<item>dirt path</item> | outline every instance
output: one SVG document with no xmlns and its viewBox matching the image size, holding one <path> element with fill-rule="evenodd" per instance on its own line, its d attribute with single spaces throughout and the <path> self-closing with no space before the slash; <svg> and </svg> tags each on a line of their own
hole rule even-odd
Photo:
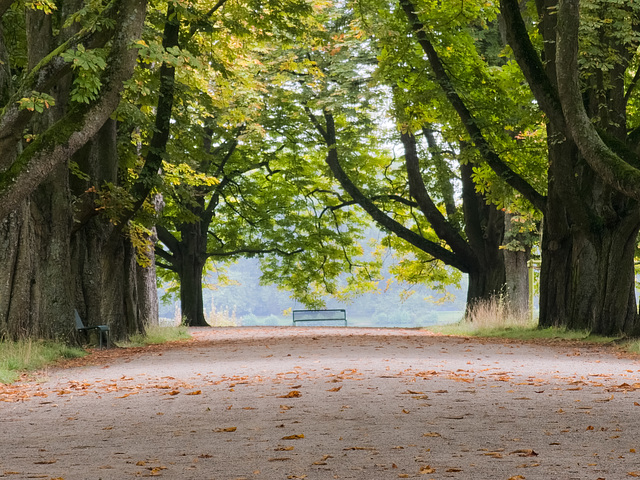
<svg viewBox="0 0 640 480">
<path fill-rule="evenodd" d="M 194 340 L 184 344 L 96 354 L 88 364 L 50 371 L 47 381 L 0 389 L 0 478 L 87 479 L 122 479 L 152 476 L 179 479 L 356 479 L 365 480 L 406 478 L 437 479 L 618 480 L 640 476 L 640 362 L 609 350 L 565 344 L 540 345 L 483 341 L 402 330 L 319 328 L 194 329 Z"/>
</svg>

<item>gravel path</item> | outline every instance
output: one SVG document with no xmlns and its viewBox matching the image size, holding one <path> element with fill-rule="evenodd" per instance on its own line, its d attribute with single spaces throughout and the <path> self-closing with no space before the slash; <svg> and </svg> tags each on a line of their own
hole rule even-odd
<svg viewBox="0 0 640 480">
<path fill-rule="evenodd" d="M 491 479 L 618 480 L 640 476 L 640 361 L 608 348 L 561 343 L 512 343 L 435 335 L 423 331 L 310 327 L 279 328 L 193 329 L 194 339 L 185 343 L 127 351 L 98 352 L 89 359 L 47 372 L 46 380 L 0 388 L 0 478 L 87 479 L 121 479 L 155 476 L 179 479 L 309 479 Z"/>
</svg>

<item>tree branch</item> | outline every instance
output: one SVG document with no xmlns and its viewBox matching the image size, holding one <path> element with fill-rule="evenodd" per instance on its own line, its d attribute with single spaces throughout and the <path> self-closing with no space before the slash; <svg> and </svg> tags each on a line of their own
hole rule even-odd
<svg viewBox="0 0 640 480">
<path fill-rule="evenodd" d="M 437 236 L 448 244 L 454 252 L 468 264 L 472 264 L 476 262 L 476 258 L 466 241 L 462 238 L 457 230 L 450 225 L 432 200 L 428 193 L 420 171 L 419 159 L 417 154 L 415 137 L 410 133 L 401 133 L 401 140 L 404 146 L 405 156 L 405 161 L 409 184 L 410 194 L 415 199 L 418 204 L 420 209 L 427 219 L 433 228 Z"/>
<path fill-rule="evenodd" d="M 264 249 L 258 248 L 242 248 L 234 250 L 223 252 L 212 252 L 207 254 L 208 258 L 212 257 L 233 256 L 242 254 L 251 255 L 259 255 L 271 253 L 276 253 L 280 255 L 286 256 L 290 256 L 298 253 L 302 253 L 305 249 L 297 249 L 293 251 L 286 251 L 277 247 L 275 248 L 268 248 Z"/>
<path fill-rule="evenodd" d="M 434 48 L 426 35 L 424 26 L 420 21 L 410 0 L 400 0 L 401 5 L 407 16 L 411 27 L 420 45 L 427 56 L 435 76 L 437 80 L 449 101 L 458 114 L 472 141 L 490 167 L 507 183 L 518 191 L 538 209 L 543 212 L 546 207 L 546 198 L 538 192 L 523 178 L 511 169 L 495 152 L 485 138 L 475 119 L 457 92 L 442 63 Z"/>
<path fill-rule="evenodd" d="M 331 170 L 346 192 L 379 224 L 407 242 L 447 264 L 464 272 L 468 272 L 470 266 L 465 263 L 453 252 L 434 242 L 428 240 L 409 229 L 384 213 L 367 197 L 361 191 L 351 180 L 340 165 L 336 141 L 335 126 L 333 116 L 329 111 L 325 110 L 326 138 L 328 151 L 326 161 Z"/>
<path fill-rule="evenodd" d="M 6 218 L 18 206 L 19 202 L 32 193 L 55 168 L 66 161 L 95 135 L 118 105 L 123 82 L 131 77 L 138 52 L 130 47 L 132 40 L 140 38 L 146 10 L 146 0 L 121 0 L 117 20 L 118 30 L 113 40 L 100 97 L 96 102 L 75 108 L 34 140 L 7 170 L 0 175 L 0 219 Z"/>
<path fill-rule="evenodd" d="M 500 0 L 501 10 L 506 26 L 507 40 L 513 51 L 517 62 L 541 108 L 547 115 L 558 131 L 565 132 L 566 126 L 561 104 L 556 88 L 546 73 L 542 62 L 528 35 L 527 29 L 521 14 L 519 0 Z"/>
<path fill-rule="evenodd" d="M 622 193 L 636 200 L 640 200 L 640 170 L 626 162 L 607 146 L 592 123 L 586 111 L 582 98 L 579 77 L 578 62 L 579 0 L 563 0 L 559 2 L 558 17 L 557 55 L 556 60 L 558 71 L 558 88 L 564 114 L 567 120 L 568 129 L 585 160 L 596 173 L 608 184 Z"/>
</svg>

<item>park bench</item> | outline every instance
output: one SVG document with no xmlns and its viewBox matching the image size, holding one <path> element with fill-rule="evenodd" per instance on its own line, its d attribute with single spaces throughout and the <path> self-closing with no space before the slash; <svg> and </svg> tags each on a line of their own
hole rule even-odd
<svg viewBox="0 0 640 480">
<path fill-rule="evenodd" d="M 89 339 L 89 334 L 92 330 L 98 332 L 99 343 L 99 347 L 102 348 L 103 346 L 103 338 L 107 339 L 106 340 L 106 347 L 109 348 L 109 326 L 107 325 L 85 326 L 81 319 L 77 310 L 74 310 L 76 327 L 76 330 L 81 333 L 85 333 L 87 335 L 87 339 Z"/>
<path fill-rule="evenodd" d="M 343 322 L 345 327 L 347 324 L 346 309 L 325 309 L 323 310 L 292 310 L 294 327 L 298 322 L 328 322 L 330 325 L 333 322 Z"/>
</svg>

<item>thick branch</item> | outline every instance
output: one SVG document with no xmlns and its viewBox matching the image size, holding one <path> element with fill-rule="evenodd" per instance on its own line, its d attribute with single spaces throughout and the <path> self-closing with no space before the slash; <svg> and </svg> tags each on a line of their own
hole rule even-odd
<svg viewBox="0 0 640 480">
<path fill-rule="evenodd" d="M 170 251 L 175 253 L 179 251 L 180 245 L 179 247 L 179 242 L 171 232 L 165 227 L 161 225 L 156 225 L 156 229 L 158 238 Z"/>
<path fill-rule="evenodd" d="M 24 130 L 31 118 L 35 115 L 35 111 L 21 110 L 18 103 L 21 98 L 31 96 L 32 92 L 47 92 L 64 76 L 71 71 L 70 64 L 62 59 L 61 54 L 70 49 L 82 44 L 89 48 L 103 47 L 111 37 L 113 32 L 106 29 L 99 31 L 92 31 L 88 29 L 83 29 L 65 42 L 40 61 L 28 74 L 22 82 L 19 90 L 13 94 L 4 107 L 0 115 L 0 152 L 12 148 L 21 138 Z M 114 16 L 118 2 L 112 2 L 101 14 L 101 18 Z"/>
<path fill-rule="evenodd" d="M 95 135 L 118 105 L 123 82 L 130 78 L 136 61 L 137 51 L 129 47 L 132 41 L 140 37 L 146 10 L 146 0 L 123 0 L 118 15 L 118 23 L 119 29 L 114 38 L 108 60 L 108 65 L 104 75 L 104 82 L 99 99 L 94 103 L 76 108 L 53 125 L 28 146 L 8 170 L 0 175 L 0 219 L 6 218 L 55 168 L 66 161 Z"/>
<path fill-rule="evenodd" d="M 542 61 L 539 56 L 529 37 L 526 26 L 522 17 L 518 0 L 500 0 L 501 12 L 505 20 L 507 40 L 513 51 L 517 62 L 541 108 L 547 115 L 557 130 L 562 132 L 566 130 L 565 120 L 562 112 L 562 108 L 558 94 L 551 80 L 546 73 Z"/>
<path fill-rule="evenodd" d="M 259 255 L 272 253 L 276 253 L 280 255 L 287 256 L 293 255 L 305 251 L 302 249 L 297 249 L 293 251 L 287 251 L 280 248 L 242 248 L 238 249 L 224 252 L 219 251 L 213 252 L 207 254 L 208 257 L 213 257 L 234 256 L 243 254 L 246 255 Z"/>
<path fill-rule="evenodd" d="M 420 209 L 431 225 L 438 237 L 447 243 L 458 256 L 465 259 L 464 261 L 469 264 L 473 264 L 476 260 L 469 246 L 456 229 L 451 226 L 432 200 L 428 193 L 420 171 L 419 159 L 417 153 L 415 136 L 410 133 L 401 133 L 401 139 L 404 147 L 405 155 L 405 161 L 409 184 L 410 194 L 415 199 L 418 204 Z"/>
<path fill-rule="evenodd" d="M 137 180 L 130 191 L 134 201 L 132 206 L 121 218 L 121 223 L 126 223 L 140 209 L 153 187 L 160 170 L 165 155 L 171 127 L 171 119 L 175 86 L 175 67 L 163 61 L 160 71 L 160 83 L 158 103 L 156 112 L 154 133 L 150 142 L 144 164 Z M 169 48 L 178 46 L 180 20 L 173 3 L 168 4 L 162 45 L 165 50 Z"/>
<path fill-rule="evenodd" d="M 584 158 L 591 167 L 606 183 L 627 196 L 640 200 L 640 170 L 632 166 L 617 155 L 606 145 L 589 118 L 583 103 L 579 80 L 578 59 L 579 0 L 564 0 L 559 2 L 558 17 L 557 56 L 556 60 L 558 71 L 558 87 L 563 110 L 569 131 Z"/>
<path fill-rule="evenodd" d="M 455 253 L 434 242 L 428 240 L 409 229 L 387 215 L 376 206 L 371 199 L 365 196 L 349 177 L 340 164 L 337 147 L 334 119 L 330 112 L 325 111 L 326 128 L 318 131 L 326 133 L 322 136 L 326 139 L 328 151 L 326 162 L 341 185 L 348 194 L 379 224 L 407 242 L 445 263 L 463 272 L 468 272 L 470 266 L 462 261 Z M 320 124 L 315 117 L 311 117 L 315 124 Z"/>
<path fill-rule="evenodd" d="M 438 176 L 437 181 L 443 197 L 447 215 L 451 216 L 456 213 L 456 209 L 454 195 L 454 191 L 451 179 L 453 175 L 447 165 L 442 155 L 442 151 L 439 147 L 435 139 L 434 132 L 429 128 L 423 127 L 422 132 L 427 142 L 432 159 L 434 165 Z"/>
<path fill-rule="evenodd" d="M 456 111 L 473 142 L 487 163 L 505 182 L 518 191 L 538 209 L 544 212 L 546 204 L 546 198 L 538 192 L 523 178 L 511 169 L 495 152 L 485 138 L 475 119 L 457 92 L 432 44 L 427 37 L 424 27 L 416 15 L 414 5 L 408 0 L 400 0 L 401 5 L 407 16 L 411 27 L 427 57 L 437 80 L 452 106 Z"/>
</svg>

